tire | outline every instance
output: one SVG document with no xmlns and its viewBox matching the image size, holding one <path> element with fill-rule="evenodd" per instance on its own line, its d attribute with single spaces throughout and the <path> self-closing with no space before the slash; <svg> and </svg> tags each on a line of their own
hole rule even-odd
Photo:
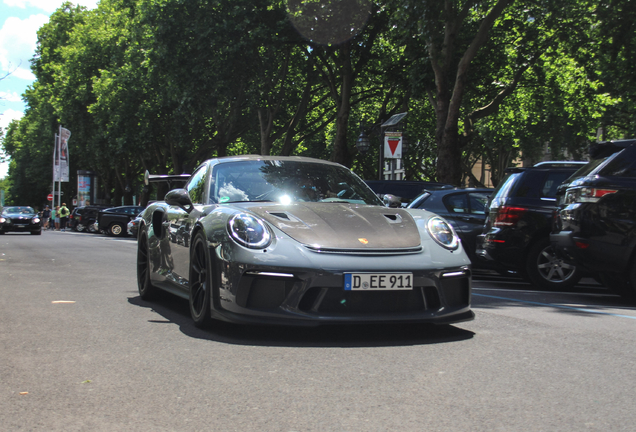
<svg viewBox="0 0 636 432">
<path fill-rule="evenodd" d="M 150 264 L 150 258 L 147 234 L 146 229 L 142 232 L 140 232 L 138 243 L 137 260 L 137 278 L 139 295 L 144 300 L 151 300 L 156 297 L 158 289 L 151 283 L 150 274 L 151 269 Z"/>
<path fill-rule="evenodd" d="M 208 327 L 211 323 L 211 312 L 210 308 L 212 291 L 212 278 L 210 266 L 210 256 L 206 239 L 202 233 L 198 233 L 195 237 L 190 253 L 189 286 L 190 290 L 189 295 L 189 304 L 191 316 L 196 327 L 203 328 Z"/>
<path fill-rule="evenodd" d="M 31 234 L 34 235 L 41 235 L 42 233 L 41 229 L 40 231 L 32 231 Z"/>
<path fill-rule="evenodd" d="M 117 237 L 126 235 L 126 231 L 122 224 L 117 222 L 113 222 L 109 227 L 108 230 L 108 234 Z"/>
<path fill-rule="evenodd" d="M 0 231 L 0 235 L 4 235 L 6 233 L 4 231 Z"/>
<path fill-rule="evenodd" d="M 546 289 L 553 290 L 568 290 L 574 287 L 578 283 L 581 278 L 581 270 L 574 265 L 565 262 L 557 256 L 550 242 L 549 238 L 543 238 L 534 243 L 530 248 L 526 260 L 526 274 L 531 283 L 536 286 Z"/>
<path fill-rule="evenodd" d="M 77 224 L 75 227 L 75 230 L 78 232 L 83 232 L 87 229 L 86 228 L 85 226 L 81 224 Z"/>
</svg>

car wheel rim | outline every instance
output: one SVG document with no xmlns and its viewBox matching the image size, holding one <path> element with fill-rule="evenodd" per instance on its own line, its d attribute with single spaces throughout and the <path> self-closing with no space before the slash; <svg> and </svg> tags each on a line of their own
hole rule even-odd
<svg viewBox="0 0 636 432">
<path fill-rule="evenodd" d="M 196 246 L 193 254 L 191 266 L 192 266 L 191 274 L 190 287 L 191 291 L 190 295 L 192 308 L 195 315 L 200 316 L 205 308 L 206 293 L 208 288 L 207 283 L 207 266 L 205 256 L 204 246 L 202 242 L 198 242 Z"/>
<path fill-rule="evenodd" d="M 114 225 L 111 229 L 111 233 L 114 235 L 120 235 L 122 231 L 122 230 L 121 226 L 117 225 Z"/>
<path fill-rule="evenodd" d="M 563 261 L 563 260 L 557 257 L 551 245 L 542 250 L 537 259 L 537 268 L 540 275 L 548 281 L 557 283 L 564 282 L 570 279 L 576 271 L 576 267 Z"/>
</svg>

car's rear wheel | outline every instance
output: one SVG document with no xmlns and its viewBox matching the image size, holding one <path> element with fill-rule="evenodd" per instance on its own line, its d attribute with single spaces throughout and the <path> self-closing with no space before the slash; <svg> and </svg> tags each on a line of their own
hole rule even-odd
<svg viewBox="0 0 636 432">
<path fill-rule="evenodd" d="M 190 286 L 189 300 L 190 312 L 195 325 L 201 328 L 209 326 L 211 322 L 211 318 L 210 307 L 212 291 L 212 277 L 211 273 L 209 251 L 207 242 L 203 234 L 200 231 L 195 237 L 190 253 L 189 288 Z"/>
<path fill-rule="evenodd" d="M 575 265 L 567 263 L 558 257 L 548 238 L 544 238 L 533 244 L 528 252 L 526 263 L 526 274 L 531 283 L 541 288 L 553 290 L 565 290 L 570 289 L 576 285 L 581 278 L 581 272 Z"/>
<path fill-rule="evenodd" d="M 117 222 L 113 222 L 109 227 L 108 232 L 110 235 L 117 236 L 123 236 L 125 232 L 122 224 Z"/>
<path fill-rule="evenodd" d="M 86 228 L 85 226 L 81 224 L 77 224 L 75 227 L 75 230 L 78 232 L 82 232 L 86 230 Z"/>
<path fill-rule="evenodd" d="M 151 283 L 150 274 L 150 258 L 147 234 L 145 230 L 140 233 L 138 241 L 137 262 L 137 275 L 138 289 L 140 296 L 143 300 L 151 300 L 157 294 L 157 288 Z"/>
</svg>

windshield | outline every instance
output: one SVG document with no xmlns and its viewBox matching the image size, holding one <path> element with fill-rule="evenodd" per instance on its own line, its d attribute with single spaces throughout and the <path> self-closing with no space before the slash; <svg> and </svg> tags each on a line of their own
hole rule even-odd
<svg viewBox="0 0 636 432">
<path fill-rule="evenodd" d="M 215 203 L 273 201 L 284 203 L 299 202 L 344 202 L 361 204 L 382 205 L 382 203 L 372 190 L 361 180 L 347 169 L 336 165 L 297 161 L 261 160 L 221 163 L 215 166 L 212 175 L 210 191 L 210 202 Z"/>
<path fill-rule="evenodd" d="M 35 210 L 30 207 L 21 206 L 17 207 L 7 207 L 3 210 L 2 214 L 25 214 L 27 215 L 31 214 L 35 214 Z"/>
</svg>

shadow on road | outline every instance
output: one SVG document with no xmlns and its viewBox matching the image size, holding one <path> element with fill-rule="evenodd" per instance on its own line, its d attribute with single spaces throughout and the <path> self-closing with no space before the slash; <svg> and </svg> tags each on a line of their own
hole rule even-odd
<svg viewBox="0 0 636 432">
<path fill-rule="evenodd" d="M 150 308 L 170 323 L 175 323 L 186 336 L 229 344 L 264 346 L 301 347 L 372 347 L 422 345 L 455 342 L 471 339 L 475 333 L 449 325 L 436 326 L 431 324 L 375 324 L 353 325 L 329 325 L 317 327 L 295 327 L 260 325 L 238 325 L 215 321 L 210 329 L 202 330 L 194 326 L 190 318 L 188 302 L 180 298 L 171 296 L 162 293 L 156 301 L 150 302 L 142 300 L 139 296 L 128 298 L 129 303 L 141 307 Z M 155 322 L 167 323 L 163 319 Z"/>
</svg>

